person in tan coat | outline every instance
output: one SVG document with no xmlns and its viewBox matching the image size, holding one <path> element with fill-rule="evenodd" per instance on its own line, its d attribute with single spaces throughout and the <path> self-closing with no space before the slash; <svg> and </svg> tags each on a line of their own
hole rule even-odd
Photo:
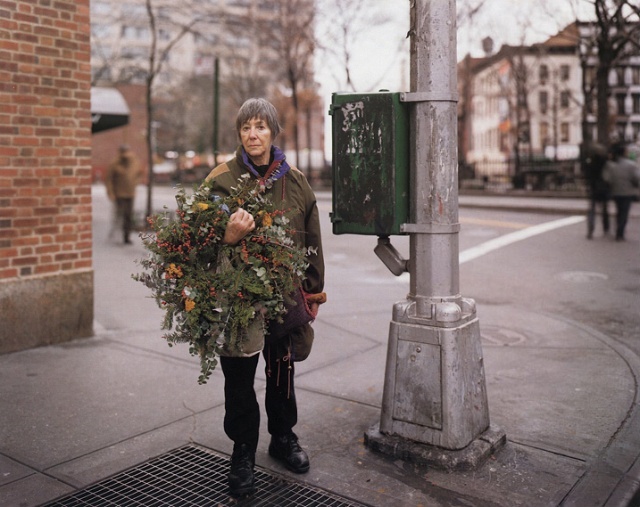
<svg viewBox="0 0 640 507">
<path fill-rule="evenodd" d="M 129 237 L 132 227 L 133 206 L 136 188 L 142 174 L 138 160 L 127 145 L 122 145 L 119 149 L 119 155 L 108 167 L 105 178 L 105 183 L 109 199 L 115 202 L 118 220 L 121 224 L 123 229 L 123 239 L 125 244 L 132 244 Z"/>
</svg>

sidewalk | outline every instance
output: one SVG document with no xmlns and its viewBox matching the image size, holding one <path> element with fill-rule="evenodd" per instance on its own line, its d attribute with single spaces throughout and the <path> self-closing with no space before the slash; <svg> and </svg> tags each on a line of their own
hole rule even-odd
<svg viewBox="0 0 640 507">
<path fill-rule="evenodd" d="M 296 382 L 300 413 L 296 430 L 312 461 L 310 473 L 293 476 L 269 457 L 265 416 L 256 460 L 258 468 L 365 505 L 380 507 L 419 507 L 472 506 L 476 507 L 627 506 L 640 486 L 640 418 L 636 380 L 640 375 L 640 358 L 624 346 L 583 324 L 509 305 L 481 307 L 483 346 L 492 424 L 508 426 L 506 446 L 475 471 L 445 472 L 388 459 L 369 450 L 363 444 L 364 432 L 379 421 L 391 304 L 406 297 L 406 287 L 394 281 L 366 281 L 366 269 L 346 253 L 333 252 L 331 259 L 332 299 L 314 325 L 317 339 L 310 359 L 297 365 Z M 102 189 L 94 186 L 95 336 L 89 339 L 0 356 L 0 507 L 38 506 L 191 443 L 228 456 L 232 448 L 222 430 L 223 404 L 221 371 L 216 371 L 207 385 L 197 386 L 199 366 L 182 345 L 170 349 L 160 337 L 160 313 L 144 287 L 129 278 L 138 268 L 131 262 L 145 254 L 139 243 L 128 249 L 108 240 L 109 214 Z M 554 213 L 584 214 L 586 200 L 460 196 L 460 206 L 545 209 Z M 615 372 L 615 390 L 601 383 L 602 372 Z M 318 193 L 325 212 L 330 206 L 330 195 Z M 260 395 L 265 381 L 260 373 L 256 385 Z M 360 275 L 360 287 L 354 287 L 354 268 Z"/>
</svg>

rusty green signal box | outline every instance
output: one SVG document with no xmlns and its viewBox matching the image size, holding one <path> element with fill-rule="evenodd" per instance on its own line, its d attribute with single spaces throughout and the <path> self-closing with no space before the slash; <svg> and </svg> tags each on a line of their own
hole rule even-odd
<svg viewBox="0 0 640 507">
<path fill-rule="evenodd" d="M 333 93 L 330 113 L 332 117 L 332 169 L 333 205 L 331 217 L 334 234 L 363 234 L 385 236 L 401 234 L 400 225 L 408 222 L 410 197 L 409 192 L 409 116 L 407 104 L 400 101 L 400 93 L 379 92 L 365 94 Z"/>
</svg>

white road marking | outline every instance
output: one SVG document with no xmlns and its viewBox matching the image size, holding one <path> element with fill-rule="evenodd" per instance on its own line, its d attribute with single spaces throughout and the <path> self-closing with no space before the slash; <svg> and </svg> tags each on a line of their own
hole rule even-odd
<svg viewBox="0 0 640 507">
<path fill-rule="evenodd" d="M 585 220 L 585 216 L 572 216 L 540 224 L 515 231 L 485 242 L 479 245 L 459 253 L 459 263 L 461 264 L 477 258 L 490 252 L 528 238 L 563 227 L 579 223 Z"/>
<path fill-rule="evenodd" d="M 459 264 L 473 260 L 488 253 L 525 239 L 566 226 L 577 224 L 586 220 L 586 216 L 572 216 L 559 219 L 518 230 L 504 235 L 463 251 L 459 253 Z M 404 273 L 395 279 L 400 282 L 408 282 L 410 277 L 409 273 Z"/>
</svg>

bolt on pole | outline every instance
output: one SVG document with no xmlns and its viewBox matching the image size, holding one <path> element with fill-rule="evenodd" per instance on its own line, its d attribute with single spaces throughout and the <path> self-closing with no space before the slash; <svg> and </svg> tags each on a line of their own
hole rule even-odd
<svg viewBox="0 0 640 507">
<path fill-rule="evenodd" d="M 457 131 L 456 16 L 455 0 L 413 0 L 411 4 L 411 92 L 401 94 L 400 100 L 410 103 L 410 159 L 411 223 L 403 224 L 402 231 L 410 235 L 410 289 L 407 300 L 395 303 L 390 327 L 384 390 L 380 425 L 367 431 L 365 438 L 368 445 L 375 450 L 411 461 L 422 462 L 447 469 L 468 468 L 478 464 L 505 441 L 504 433 L 490 425 L 479 325 L 474 300 L 461 297 L 459 286 Z"/>
</svg>

